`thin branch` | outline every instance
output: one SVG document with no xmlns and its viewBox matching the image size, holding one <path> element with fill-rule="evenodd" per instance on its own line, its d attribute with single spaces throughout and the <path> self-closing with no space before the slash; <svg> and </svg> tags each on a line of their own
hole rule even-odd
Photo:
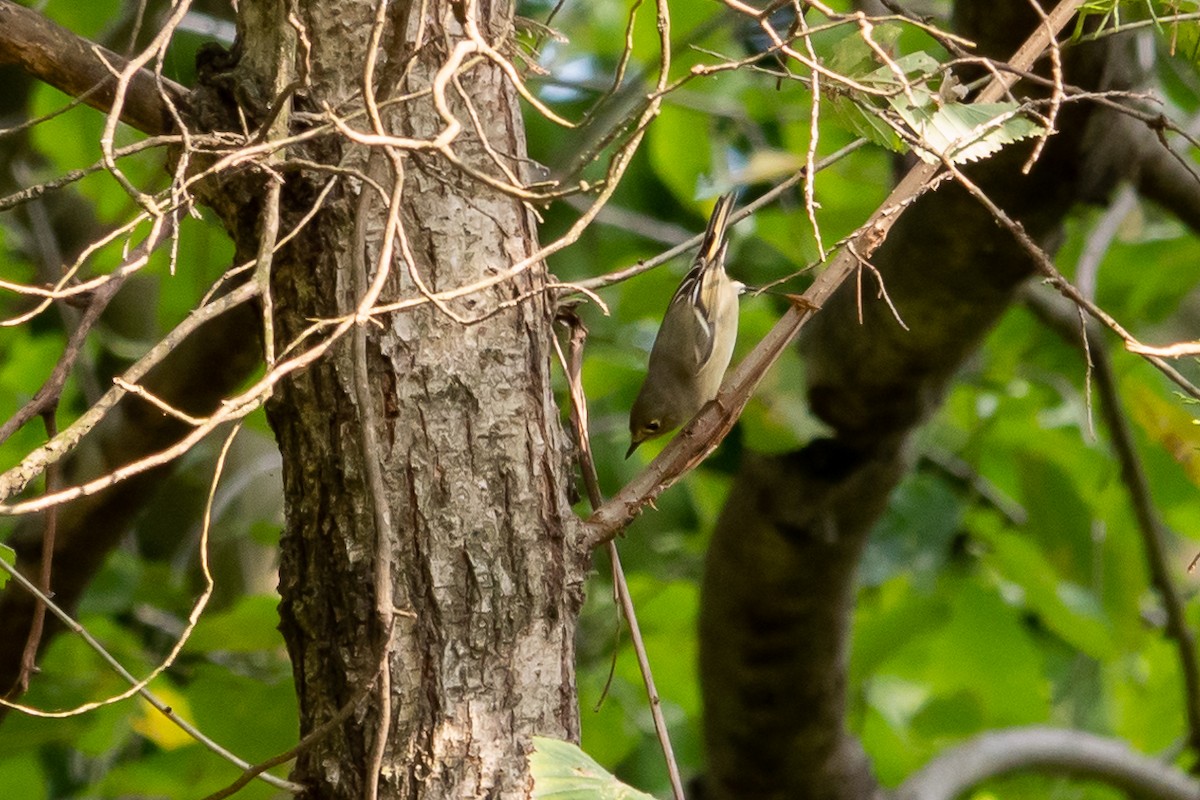
<svg viewBox="0 0 1200 800">
<path fill-rule="evenodd" d="M 205 582 L 204 589 L 194 603 L 186 624 L 168 654 L 157 667 L 127 690 L 100 700 L 88 701 L 71 709 L 48 711 L 1 700 L 0 705 L 35 716 L 50 718 L 63 718 L 80 715 L 129 698 L 143 690 L 174 663 L 191 635 L 210 599 L 215 585 L 209 564 L 208 545 L 217 487 L 222 474 L 228 453 L 240 429 L 240 424 L 231 430 L 219 452 L 202 517 L 198 547 L 200 570 Z M 48 478 L 54 471 L 53 467 L 48 473 Z M 48 513 L 57 511 L 55 506 Z"/>
<path fill-rule="evenodd" d="M 88 305 L 69 337 L 65 347 L 49 376 L 34 396 L 0 426 L 0 443 L 5 441 L 33 417 L 56 405 L 72 369 L 82 350 L 84 342 L 105 309 L 131 273 L 123 271 L 131 265 L 144 262 L 172 233 L 174 225 L 162 225 L 155 228 L 150 235 L 124 262 L 114 273 L 91 294 Z"/>
<path fill-rule="evenodd" d="M 593 510 L 601 508 L 604 502 L 591 449 L 586 398 L 582 385 L 583 346 L 587 336 L 587 328 L 573 311 L 565 308 L 560 310 L 558 319 L 570 330 L 570 358 L 565 358 L 557 337 L 552 340 L 567 379 L 571 404 L 571 420 L 576 439 L 576 446 L 584 481 Z M 661 706 L 661 700 L 655 685 L 649 660 L 615 541 L 609 540 L 607 544 L 612 570 L 615 595 L 629 626 L 631 639 L 647 694 L 654 726 L 666 763 L 675 800 L 685 800 L 684 790 Z"/>
<path fill-rule="evenodd" d="M 127 392 L 119 386 L 114 386 L 83 414 L 49 442 L 30 452 L 19 464 L 0 474 L 0 498 L 6 499 L 21 491 L 50 465 L 72 451 L 87 432 L 93 429 Z M 175 349 L 177 345 L 206 322 L 257 295 L 258 287 L 252 283 L 247 283 L 218 299 L 195 310 L 121 376 L 126 384 L 135 384 Z"/>
<path fill-rule="evenodd" d="M 1140 343 L 1127 343 L 1127 349 L 1136 354 L 1154 356 L 1164 358 L 1175 358 L 1200 356 L 1200 341 L 1185 341 L 1162 346 L 1153 346 Z"/>
<path fill-rule="evenodd" d="M 12 699 L 23 695 L 28 689 L 30 678 L 37 670 L 36 659 L 41 644 L 45 621 L 46 607 L 39 596 L 35 601 L 30 628 L 22 655 L 19 673 L 14 685 L 5 698 Z M 39 589 L 47 596 L 51 596 L 52 569 L 59 516 L 59 509 L 53 507 L 45 515 L 39 573 Z M 57 400 L 41 412 L 48 438 L 52 438 L 57 432 Z M 45 488 L 47 492 L 57 491 L 61 484 L 60 468 L 57 464 L 47 470 Z"/>
<path fill-rule="evenodd" d="M 1028 234 L 1020 222 L 1014 220 L 1001 208 L 977 185 L 968 178 L 953 164 L 947 161 L 945 166 L 958 182 L 984 206 L 998 223 L 1010 231 L 1019 244 L 1030 256 L 1038 271 L 1044 275 L 1048 283 L 1090 315 L 1121 337 L 1130 351 L 1142 354 L 1144 358 L 1191 397 L 1200 400 L 1200 389 L 1159 356 L 1148 354 L 1153 350 L 1143 344 L 1106 311 L 1087 298 L 1058 271 L 1052 260 Z"/>
<path fill-rule="evenodd" d="M 12 565 L 0 559 L 0 567 L 18 583 L 41 600 L 51 612 L 57 616 L 67 628 L 78 635 L 119 675 L 133 686 L 138 694 L 183 731 L 214 753 L 244 770 L 251 768 L 250 764 L 226 749 L 176 714 L 171 707 L 146 687 L 147 679 L 139 681 L 84 627 L 75 620 L 41 591 Z M 267 774 L 261 774 L 260 779 L 278 788 L 294 793 L 304 791 L 305 786 Z M 191 624 L 172 653 L 177 653 L 198 616 L 199 605 L 193 611 Z M 4 704 L 22 710 L 28 710 L 10 703 Z M 208 508 L 211 509 L 212 495 L 210 491 Z M 48 716 L 58 716 L 58 714 L 42 714 Z M 227 443 L 222 458 L 228 447 Z"/>
<path fill-rule="evenodd" d="M 373 574 L 376 616 L 380 624 L 382 656 L 378 678 L 379 716 L 368 764 L 366 800 L 377 800 L 392 723 L 392 696 L 391 674 L 388 665 L 395 619 L 395 606 L 392 576 L 394 532 L 379 455 L 382 451 L 378 436 L 379 422 L 375 409 L 375 395 L 372 391 L 367 356 L 367 319 L 355 325 L 352 336 L 351 363 L 355 402 L 358 410 L 361 454 L 374 531 Z M 382 198 L 387 204 L 384 242 L 375 268 L 377 276 L 386 276 L 391 268 L 395 242 L 402 234 L 402 206 L 404 179 L 403 156 L 394 148 L 387 148 L 385 157 L 373 151 L 368 156 L 367 172 L 378 182 L 379 167 L 386 156 L 392 167 L 392 190 Z M 365 188 L 358 199 L 351 259 L 351 279 L 356 299 L 370 292 L 366 256 L 370 237 L 369 222 L 374 194 Z M 387 17 L 387 3 L 382 0 L 377 4 L 363 75 L 363 96 L 373 128 L 378 133 L 385 131 L 374 92 L 377 56 Z"/>
<path fill-rule="evenodd" d="M 654 268 L 699 245 L 705 234 L 694 235 L 655 257 L 639 262 L 635 265 L 592 278 L 577 282 L 578 287 L 593 290 L 616 284 Z M 769 204 L 805 179 L 806 169 L 800 169 L 754 201 L 746 205 L 730 216 L 731 226 Z M 858 139 L 818 162 L 815 167 L 817 173 L 839 161 L 868 143 L 866 139 Z M 634 231 L 649 238 L 656 238 L 648 232 L 643 232 L 635 228 Z"/>
<path fill-rule="evenodd" d="M 360 704 L 367 696 L 374 684 L 374 680 L 365 683 L 356 694 L 330 718 L 304 736 L 294 747 L 260 763 L 247 768 L 240 777 L 224 788 L 206 796 L 201 800 L 223 800 L 233 795 L 267 770 L 292 760 L 329 734 L 352 715 Z M 380 661 L 380 672 L 386 670 L 386 654 Z"/>
<path fill-rule="evenodd" d="M 1043 131 L 1022 168 L 1022 174 L 1028 174 L 1040 156 L 1050 136 L 1055 129 L 1064 94 L 1061 52 L 1056 36 L 1052 34 L 1049 39 L 1049 50 L 1052 78 L 1052 89 L 1048 112 L 1044 117 Z M 1032 9 L 1041 19 L 1044 24 L 1048 24 L 1048 19 L 1037 0 L 1027 0 Z"/>
</svg>

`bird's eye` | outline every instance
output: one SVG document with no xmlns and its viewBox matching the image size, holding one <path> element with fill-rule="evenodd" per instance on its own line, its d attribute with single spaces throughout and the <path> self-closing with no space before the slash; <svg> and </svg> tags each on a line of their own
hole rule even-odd
<svg viewBox="0 0 1200 800">
<path fill-rule="evenodd" d="M 655 433 L 660 429 L 661 425 L 660 420 L 649 420 L 645 425 L 646 430 L 651 433 Z"/>
</svg>

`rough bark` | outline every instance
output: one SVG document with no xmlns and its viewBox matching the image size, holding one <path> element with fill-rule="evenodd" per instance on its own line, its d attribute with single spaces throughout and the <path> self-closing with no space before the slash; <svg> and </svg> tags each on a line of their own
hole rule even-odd
<svg viewBox="0 0 1200 800">
<path fill-rule="evenodd" d="M 701 660 L 708 764 L 707 798 L 864 798 L 876 791 L 868 763 L 845 727 L 846 668 L 857 559 L 888 495 L 908 465 L 904 445 L 912 430 L 935 410 L 948 382 L 1010 303 L 1015 289 L 1032 271 L 1031 261 L 974 200 L 957 188 L 945 188 L 919 201 L 900 221 L 876 257 L 890 296 L 910 330 L 901 330 L 885 304 L 864 296 L 864 322 L 860 326 L 854 286 L 845 285 L 815 318 L 805 337 L 809 401 L 836 433 L 785 457 L 749 457 L 741 468 L 708 554 L 702 607 Z M 1059 129 L 1031 176 L 1021 177 L 1018 170 L 1028 151 L 1006 153 L 971 171 L 973 176 L 1041 242 L 1052 245 L 1061 219 L 1075 203 L 1100 196 L 1133 165 L 1127 154 L 1144 150 L 1137 143 L 1089 151 L 1089 144 L 1130 127 L 1115 124 L 1112 112 L 1078 107 L 1065 109 Z M 990 55 L 1005 57 L 1036 22 L 1027 4 L 957 3 L 957 27 Z M 1077 85 L 1112 87 L 1123 79 L 1124 46 L 1112 44 L 1072 51 L 1066 80 Z M 1123 165 L 1109 159 L 1120 151 Z"/>
<path fill-rule="evenodd" d="M 523 797 L 529 787 L 524 761 L 534 732 L 568 739 L 577 733 L 572 640 L 582 592 L 562 458 L 565 445 L 550 387 L 550 304 L 542 293 L 530 299 L 466 327 L 428 305 L 366 325 L 367 397 L 356 393 L 354 348 L 349 335 L 316 364 L 281 387 L 267 410 L 282 450 L 287 523 L 281 546 L 281 625 L 292 659 L 304 731 L 321 724 L 375 679 L 384 646 L 392 696 L 388 721 L 376 690 L 349 721 L 299 757 L 293 778 L 312 786 L 310 797 L 359 799 L 374 779 L 372 755 L 382 731 L 388 731 L 379 779 L 381 798 Z M 481 186 L 436 156 L 405 157 L 402 219 L 414 263 L 395 261 L 383 299 L 418 296 L 410 268 L 435 292 L 478 280 L 521 259 L 537 247 L 531 218 L 518 202 Z M 277 346 L 282 348 L 317 318 L 334 318 L 352 308 L 362 290 L 353 273 L 357 249 L 373 274 L 386 219 L 386 204 L 362 181 L 344 182 L 295 245 L 277 254 L 272 278 Z M 376 2 L 327 2 L 295 4 L 311 47 L 311 83 L 300 102 L 311 108 L 356 108 Z M 462 32 L 452 2 L 396 3 L 389 8 L 377 89 L 382 99 L 426 88 Z M 492 144 L 519 170 L 525 139 L 516 97 L 499 69 L 486 62 L 460 75 Z M 260 39 L 286 28 L 283 3 L 243 3 L 244 57 L 264 68 L 273 63 Z M 390 191 L 392 174 L 386 158 L 332 136 L 304 155 L 368 172 Z M 456 313 L 478 318 L 546 280 L 540 267 L 451 305 Z M 430 137 L 444 125 L 427 98 L 384 112 L 387 125 L 398 136 Z M 391 638 L 376 606 L 377 540 L 390 552 L 395 613 Z M 505 1 L 479 4 L 480 28 L 498 46 L 508 37 L 511 8 Z M 464 132 L 455 149 L 470 164 L 487 170 L 487 156 L 475 134 Z M 312 198 L 299 176 L 285 190 L 285 215 L 293 215 Z M 383 496 L 372 496 L 369 460 L 381 466 Z M 362 428 L 371 425 L 379 450 L 365 453 Z M 381 533 L 375 527 L 380 515 L 391 521 Z M 420 27 L 425 45 L 413 48 Z"/>
</svg>

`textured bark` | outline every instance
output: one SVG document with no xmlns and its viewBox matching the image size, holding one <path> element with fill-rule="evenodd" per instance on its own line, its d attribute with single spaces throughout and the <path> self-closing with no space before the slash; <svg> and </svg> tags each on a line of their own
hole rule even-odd
<svg viewBox="0 0 1200 800">
<path fill-rule="evenodd" d="M 857 800 L 877 792 L 867 761 L 845 727 L 846 669 L 857 560 L 889 494 L 906 468 L 905 443 L 913 429 L 936 408 L 948 382 L 1010 303 L 1015 289 L 1032 271 L 1032 262 L 974 199 L 951 186 L 923 199 L 903 216 L 876 257 L 890 295 L 910 330 L 901 330 L 885 304 L 864 296 L 864 323 L 859 325 L 855 287 L 845 284 L 808 327 L 804 344 L 811 405 L 836 433 L 786 456 L 746 459 L 709 549 L 702 607 L 701 662 L 709 769 L 706 798 L 809 798 Z M 1075 203 L 1100 196 L 1137 164 L 1129 154 L 1148 150 L 1132 140 L 1117 146 L 1107 137 L 1137 132 L 1110 112 L 1077 106 L 1065 108 L 1059 128 L 1031 176 L 1018 173 L 1028 150 L 1008 152 L 972 170 L 973 177 L 1037 239 L 1051 246 L 1062 218 Z M 1036 23 L 1027 3 L 956 3 L 957 28 L 992 55 L 1006 57 Z M 1121 43 L 1071 50 L 1066 80 L 1087 87 L 1120 85 L 1126 53 Z"/>
<path fill-rule="evenodd" d="M 374 679 L 385 643 L 391 688 L 389 731 L 379 781 L 381 798 L 524 797 L 529 787 L 525 764 L 531 733 L 569 738 L 577 734 L 572 642 L 582 589 L 563 469 L 565 444 L 550 386 L 550 304 L 542 293 L 467 327 L 429 306 L 381 318 L 382 327 L 367 325 L 368 410 L 355 392 L 355 361 L 349 335 L 311 368 L 282 386 L 267 410 L 282 449 L 287 523 L 281 546 L 281 626 L 292 657 L 304 731 L 321 724 Z M 528 255 L 537 246 L 531 218 L 517 201 L 484 188 L 439 158 L 423 154 L 405 158 L 403 220 L 416 270 L 434 292 L 479 280 Z M 316 318 L 339 316 L 358 302 L 352 262 L 358 247 L 373 272 L 383 233 L 387 206 L 361 182 L 345 182 L 302 236 L 276 258 L 273 277 L 277 346 L 284 346 Z M 313 108 L 356 108 L 375 1 L 313 2 L 295 4 L 313 50 L 306 102 Z M 390 6 L 377 90 L 382 98 L 424 89 L 461 34 L 452 3 L 431 2 L 424 21 L 417 19 L 422 3 Z M 310 798 L 361 798 L 373 778 L 371 756 L 383 725 L 376 691 L 350 720 L 299 757 L 293 778 L 311 785 Z M 524 156 L 524 135 L 516 97 L 498 69 L 485 62 L 460 76 L 496 150 L 517 157 Z M 378 557 L 374 502 L 385 505 L 391 524 L 381 537 L 391 554 L 396 616 L 389 644 L 373 587 Z M 387 160 L 332 136 L 304 155 L 366 172 L 390 187 Z M 546 280 L 540 267 L 451 305 L 459 313 L 476 318 Z M 285 28 L 282 4 L 242 2 L 246 57 L 268 65 L 253 37 Z M 444 124 L 427 98 L 384 113 L 391 130 L 398 136 L 433 136 Z M 510 4 L 480 3 L 480 29 L 498 46 L 509 34 Z M 418 296 L 407 266 L 397 259 L 383 299 Z M 472 133 L 464 133 L 454 147 L 466 162 L 485 169 L 487 156 Z M 295 214 L 313 196 L 298 178 L 287 187 L 287 214 Z M 386 496 L 373 498 L 369 488 L 368 459 L 381 465 Z M 374 423 L 379 452 L 364 452 L 362 427 Z M 412 43 L 422 22 L 424 47 L 414 52 Z"/>
<path fill-rule="evenodd" d="M 707 557 L 701 612 L 701 664 L 704 681 L 707 766 L 705 798 L 870 798 L 876 789 L 865 755 L 845 729 L 846 649 L 854 590 L 853 576 L 866 537 L 844 535 L 865 528 L 882 510 L 887 497 L 874 487 L 894 485 L 903 466 L 890 450 L 867 458 L 824 442 L 785 458 L 748 457 L 731 492 Z"/>
</svg>

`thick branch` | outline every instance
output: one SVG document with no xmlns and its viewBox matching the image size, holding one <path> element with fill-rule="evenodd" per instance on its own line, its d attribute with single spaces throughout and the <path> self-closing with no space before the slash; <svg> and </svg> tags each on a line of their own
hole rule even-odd
<svg viewBox="0 0 1200 800">
<path fill-rule="evenodd" d="M 1038 727 L 1030 727 L 987 733 L 940 755 L 911 777 L 896 791 L 895 800 L 953 800 L 988 778 L 1019 771 L 1034 771 L 1064 773 L 1100 780 L 1138 796 L 1147 796 L 1162 800 L 1197 800 L 1200 796 L 1200 784 L 1169 765 L 1134 752 L 1122 743 L 1084 732 Z"/>
<path fill-rule="evenodd" d="M 112 108 L 116 83 L 114 72 L 119 72 L 127 62 L 125 58 L 95 44 L 48 20 L 36 11 L 18 5 L 10 0 L 0 0 L 0 64 L 13 64 L 69 95 L 82 100 L 94 108 L 107 112 Z M 141 70 L 131 81 L 122 106 L 121 121 L 145 133 L 157 136 L 169 132 L 175 127 L 166 99 L 179 108 L 186 107 L 187 89 L 168 79 L 157 77 L 149 70 Z"/>
</svg>

